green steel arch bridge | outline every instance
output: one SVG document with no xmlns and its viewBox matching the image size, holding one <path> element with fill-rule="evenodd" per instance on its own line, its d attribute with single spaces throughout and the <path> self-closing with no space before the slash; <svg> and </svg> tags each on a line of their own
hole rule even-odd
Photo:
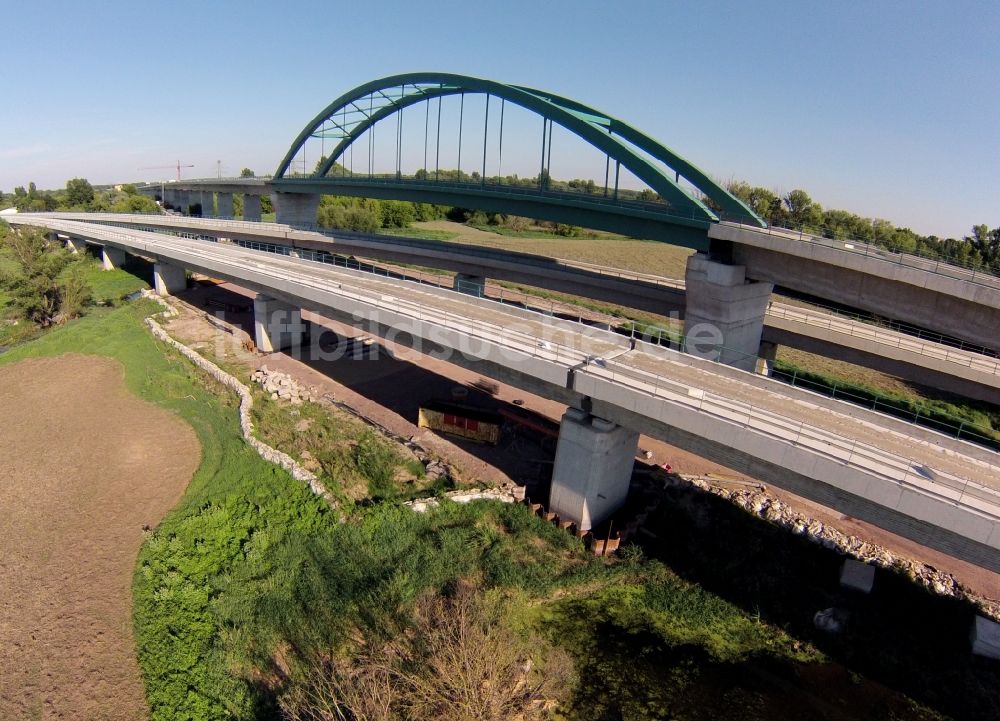
<svg viewBox="0 0 1000 721">
<path fill-rule="evenodd" d="M 707 228 L 723 219 L 761 228 L 767 225 L 753 211 L 691 162 L 628 123 L 582 103 L 545 91 L 464 75 L 434 72 L 416 72 L 381 78 L 352 89 L 332 102 L 305 126 L 287 152 L 270 181 L 273 192 L 311 196 L 329 194 L 434 203 L 512 214 L 660 240 L 699 249 L 708 248 Z M 492 113 L 494 129 L 498 128 L 497 157 L 502 158 L 506 106 L 517 106 L 543 118 L 539 170 L 535 185 L 505 183 L 502 176 L 487 177 L 487 137 Z M 604 185 L 577 192 L 551 186 L 552 127 L 559 126 L 605 155 Z M 395 172 L 376 174 L 370 162 L 372 147 L 366 148 L 370 164 L 362 171 L 354 170 L 352 147 L 355 143 L 374 144 L 376 125 L 393 117 Z M 403 173 L 403 110 L 423 102 L 423 169 L 408 175 Z M 440 167 L 442 98 L 459 96 L 458 172 L 444 173 Z M 465 101 L 468 96 L 485 96 L 483 155 L 462 168 L 462 134 L 478 131 L 466 126 Z M 295 160 L 309 141 L 318 139 L 333 146 L 310 175 L 293 172 Z M 656 200 L 639 200 L 619 186 L 622 167 L 648 186 Z M 432 138 L 431 114 L 437 115 Z"/>
</svg>

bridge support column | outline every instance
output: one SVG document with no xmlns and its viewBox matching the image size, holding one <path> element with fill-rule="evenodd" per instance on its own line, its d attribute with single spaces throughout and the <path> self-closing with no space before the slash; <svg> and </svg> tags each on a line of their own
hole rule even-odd
<svg viewBox="0 0 1000 721">
<path fill-rule="evenodd" d="M 755 370 L 759 375 L 770 376 L 772 372 L 778 348 L 777 344 L 765 341 L 762 341 L 759 348 L 758 357 Z"/>
<path fill-rule="evenodd" d="M 276 215 L 276 222 L 286 224 L 312 227 L 316 225 L 318 208 L 320 196 L 316 194 L 292 193 L 282 193 L 278 192 L 271 195 Z"/>
<path fill-rule="evenodd" d="M 184 267 L 160 262 L 154 263 L 153 273 L 154 277 L 154 288 L 156 293 L 161 296 L 173 295 L 186 289 L 186 277 Z"/>
<path fill-rule="evenodd" d="M 606 519 L 625 502 L 629 489 L 639 433 L 571 407 L 563 415 L 560 430 L 550 493 L 549 510 L 559 515 L 561 519 L 574 521 L 582 532 L 588 530 Z"/>
<path fill-rule="evenodd" d="M 219 217 L 231 218 L 233 215 L 233 193 L 227 193 L 219 192 L 217 195 L 217 200 L 218 208 L 217 213 Z"/>
<path fill-rule="evenodd" d="M 86 243 L 84 240 L 72 237 L 68 237 L 66 241 L 66 246 L 70 253 L 74 255 L 86 252 Z"/>
<path fill-rule="evenodd" d="M 305 328 L 301 318 L 301 309 L 288 303 L 263 294 L 258 294 L 254 301 L 255 344 L 261 352 L 273 352 L 287 349 L 298 350 L 302 344 Z"/>
<path fill-rule="evenodd" d="M 261 204 L 261 197 L 258 195 L 254 195 L 246 192 L 243 197 L 244 203 L 243 219 L 249 221 L 261 221 L 262 217 Z"/>
<path fill-rule="evenodd" d="M 112 270 L 122 268 L 126 261 L 126 252 L 120 249 L 107 246 L 103 246 L 102 253 L 103 270 Z"/>
<path fill-rule="evenodd" d="M 482 298 L 485 294 L 486 277 L 482 276 L 470 275 L 462 273 L 457 273 L 454 278 L 453 283 L 453 290 L 466 294 Z"/>
<path fill-rule="evenodd" d="M 202 212 L 202 217 L 211 217 L 215 215 L 215 200 L 213 192 L 205 191 L 201 191 L 200 201 Z"/>
<path fill-rule="evenodd" d="M 176 193 L 173 189 L 165 188 L 162 194 L 163 195 L 162 200 L 164 207 L 169 206 L 172 208 L 176 207 L 177 203 Z"/>
<path fill-rule="evenodd" d="M 774 284 L 763 282 L 747 282 L 744 266 L 727 265 L 710 260 L 706 255 L 699 253 L 689 257 L 686 273 L 686 305 L 684 329 L 685 351 L 695 356 L 715 360 L 734 367 L 753 372 L 756 368 L 764 318 Z"/>
</svg>

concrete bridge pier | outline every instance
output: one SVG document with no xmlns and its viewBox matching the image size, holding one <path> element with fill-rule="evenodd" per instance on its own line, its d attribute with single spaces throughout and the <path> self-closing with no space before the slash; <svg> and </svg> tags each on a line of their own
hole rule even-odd
<svg viewBox="0 0 1000 721">
<path fill-rule="evenodd" d="M 215 202 L 214 193 L 209 191 L 201 191 L 200 200 L 202 213 L 202 217 L 211 217 L 215 215 Z"/>
<path fill-rule="evenodd" d="M 125 251 L 117 248 L 107 246 L 103 246 L 102 251 L 102 257 L 103 269 L 107 271 L 122 268 L 125 264 L 127 255 Z"/>
<path fill-rule="evenodd" d="M 483 276 L 461 273 L 457 273 L 454 278 L 453 283 L 453 290 L 459 292 L 477 297 L 483 297 L 485 294 L 486 278 Z"/>
<path fill-rule="evenodd" d="M 709 359 L 752 372 L 756 370 L 764 319 L 774 284 L 767 282 L 747 282 L 745 266 L 729 265 L 711 260 L 706 254 L 698 253 L 689 258 L 686 273 L 686 305 L 684 327 L 685 351 L 695 356 Z"/>
<path fill-rule="evenodd" d="M 254 300 L 254 316 L 255 342 L 258 350 L 268 353 L 288 349 L 296 350 L 302 347 L 305 326 L 302 321 L 300 308 L 281 300 L 259 293 Z"/>
<path fill-rule="evenodd" d="M 163 195 L 162 200 L 164 207 L 169 206 L 173 208 L 177 206 L 177 196 L 176 191 L 170 188 L 164 188 L 162 195 Z"/>
<path fill-rule="evenodd" d="M 226 218 L 231 218 L 233 215 L 233 193 L 227 193 L 219 192 L 217 195 L 217 204 L 218 206 L 217 215 Z"/>
<path fill-rule="evenodd" d="M 755 370 L 758 374 L 766 376 L 771 376 L 778 348 L 778 344 L 766 341 L 762 341 L 759 348 L 758 357 Z"/>
<path fill-rule="evenodd" d="M 554 512 L 562 519 L 574 521 L 580 531 L 586 531 L 605 520 L 623 504 L 628 494 L 639 436 L 637 432 L 591 415 L 585 411 L 570 406 L 562 417 L 549 498 L 549 511 Z"/>
<path fill-rule="evenodd" d="M 244 204 L 243 219 L 249 221 L 261 221 L 262 217 L 261 202 L 261 196 L 249 193 L 243 195 Z"/>
<path fill-rule="evenodd" d="M 156 262 L 153 269 L 154 281 L 154 288 L 156 293 L 161 296 L 173 295 L 186 289 L 186 277 L 184 267 L 161 262 Z"/>
<path fill-rule="evenodd" d="M 86 252 L 86 241 L 71 236 L 66 239 L 66 246 L 70 253 L 74 255 Z"/>
<path fill-rule="evenodd" d="M 318 194 L 295 193 L 282 193 L 278 192 L 271 195 L 276 215 L 276 222 L 290 225 L 309 226 L 315 226 L 317 222 L 317 214 L 320 197 Z"/>
</svg>

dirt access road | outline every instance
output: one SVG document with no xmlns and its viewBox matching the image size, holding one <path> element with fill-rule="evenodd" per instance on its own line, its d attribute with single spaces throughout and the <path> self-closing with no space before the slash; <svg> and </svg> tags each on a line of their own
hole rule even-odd
<svg viewBox="0 0 1000 721">
<path fill-rule="evenodd" d="M 124 385 L 122 366 L 111 359 L 67 354 L 0 367 L 0 669 L 0 720 L 15 721 L 62 719 L 132 721 L 148 716 L 132 631 L 131 581 L 145 526 L 154 526 L 178 501 L 200 461 L 200 447 L 194 431 L 177 417 L 132 395 Z"/>
</svg>

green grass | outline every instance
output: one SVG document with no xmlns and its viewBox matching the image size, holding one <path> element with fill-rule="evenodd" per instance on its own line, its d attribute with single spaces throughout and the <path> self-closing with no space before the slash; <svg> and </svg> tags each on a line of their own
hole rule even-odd
<svg viewBox="0 0 1000 721">
<path fill-rule="evenodd" d="M 376 433 L 361 420 L 345 412 L 311 403 L 293 406 L 283 401 L 274 401 L 265 393 L 257 392 L 252 412 L 258 437 L 265 442 L 288 453 L 304 464 L 309 459 L 311 468 L 341 504 L 352 504 L 360 501 L 381 500 L 397 500 L 432 494 L 449 488 L 446 482 L 433 484 L 426 482 L 424 467 L 417 459 L 404 455 L 404 450 Z M 247 374 L 244 367 L 226 369 L 237 376 Z"/>
<path fill-rule="evenodd" d="M 65 272 L 69 272 L 74 267 L 82 268 L 84 277 L 92 289 L 92 301 L 99 304 L 116 304 L 128 296 L 142 289 L 147 289 L 151 286 L 152 274 L 151 266 L 143 261 L 137 261 L 129 265 L 127 269 L 119 269 L 104 271 L 101 261 L 96 261 L 87 257 L 77 265 L 70 266 Z"/>
<path fill-rule="evenodd" d="M 519 230 L 502 226 L 476 223 L 469 223 L 469 226 L 482 231 L 513 238 L 535 239 L 546 238 L 565 238 L 570 237 L 554 230 L 535 227 L 523 230 Z M 603 240 L 616 239 L 625 239 L 626 236 L 580 228 L 579 234 L 571 237 L 578 239 L 599 239 Z"/>
<path fill-rule="evenodd" d="M 710 494 L 679 488 L 671 489 L 650 520 L 657 537 L 643 537 L 644 551 L 700 587 L 712 600 L 724 599 L 760 620 L 764 626 L 778 626 L 804 642 L 814 643 L 819 650 L 857 675 L 906 694 L 920 702 L 956 718 L 979 719 L 1000 718 L 1000 664 L 986 662 L 970 655 L 968 633 L 976 609 L 967 601 L 935 595 L 912 581 L 901 571 L 878 569 L 871 595 L 848 592 L 838 586 L 843 555 L 748 514 L 730 502 Z M 834 606 L 848 610 L 850 617 L 846 630 L 837 636 L 820 632 L 812 626 L 814 612 Z M 721 650 L 720 658 L 730 657 L 730 648 L 710 639 L 704 648 Z M 714 626 L 710 616 L 707 624 L 683 625 L 697 635 Z M 867 695 L 859 684 L 856 702 L 864 706 Z M 671 618 L 691 617 L 683 611 L 670 610 Z M 886 708 L 874 718 L 893 718 Z M 897 718 L 924 718 L 916 714 L 900 714 Z"/>
<path fill-rule="evenodd" d="M 405 228 L 380 228 L 375 232 L 385 235 L 405 237 L 432 240 L 437 240 L 446 241 L 454 239 L 458 234 L 457 232 L 446 231 L 429 229 L 417 227 L 409 227 Z"/>
</svg>

